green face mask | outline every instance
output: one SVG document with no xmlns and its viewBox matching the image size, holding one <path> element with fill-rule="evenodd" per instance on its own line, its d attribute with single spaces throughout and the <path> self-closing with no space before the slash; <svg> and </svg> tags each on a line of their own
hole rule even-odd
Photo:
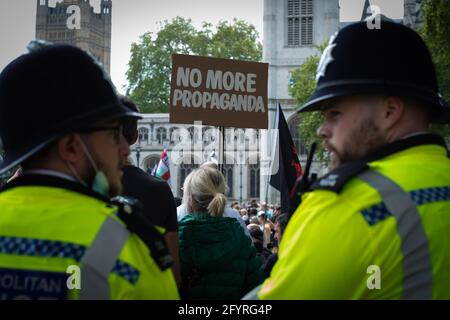
<svg viewBox="0 0 450 320">
<path fill-rule="evenodd" d="M 96 174 L 92 183 L 91 188 L 93 191 L 98 193 L 104 196 L 109 196 L 110 186 L 109 182 L 106 176 L 103 171 L 99 170 L 86 146 L 81 138 L 79 138 L 80 143 L 84 152 L 88 158 L 90 162 L 96 173 Z"/>
<path fill-rule="evenodd" d="M 105 196 L 109 196 L 109 190 L 110 188 L 109 183 L 103 171 L 97 171 L 93 182 L 91 188 L 94 191 Z"/>
</svg>

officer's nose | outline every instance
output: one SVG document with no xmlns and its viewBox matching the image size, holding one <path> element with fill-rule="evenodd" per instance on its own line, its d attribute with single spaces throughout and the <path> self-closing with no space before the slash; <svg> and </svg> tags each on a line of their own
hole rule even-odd
<svg viewBox="0 0 450 320">
<path fill-rule="evenodd" d="M 123 135 L 121 135 L 120 138 L 119 148 L 120 156 L 123 158 L 127 158 L 130 154 L 130 147 L 128 143 Z"/>
<path fill-rule="evenodd" d="M 328 126 L 326 121 L 324 121 L 319 127 L 316 132 L 317 135 L 322 139 L 326 139 L 330 137 L 330 133 L 329 126 Z"/>
</svg>

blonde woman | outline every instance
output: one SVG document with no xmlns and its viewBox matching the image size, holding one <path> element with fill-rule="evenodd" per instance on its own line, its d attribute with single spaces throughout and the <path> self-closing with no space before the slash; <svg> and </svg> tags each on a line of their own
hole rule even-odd
<svg viewBox="0 0 450 320">
<path fill-rule="evenodd" d="M 263 281 L 264 276 L 261 270 L 261 265 L 256 255 L 256 251 L 249 238 L 245 234 L 237 220 L 233 218 L 223 217 L 226 201 L 224 194 L 225 188 L 224 176 L 218 170 L 208 167 L 202 167 L 193 171 L 186 179 L 184 183 L 184 200 L 189 214 L 179 222 L 180 253 L 182 284 L 181 294 L 184 299 L 240 299 L 243 295 Z"/>
</svg>

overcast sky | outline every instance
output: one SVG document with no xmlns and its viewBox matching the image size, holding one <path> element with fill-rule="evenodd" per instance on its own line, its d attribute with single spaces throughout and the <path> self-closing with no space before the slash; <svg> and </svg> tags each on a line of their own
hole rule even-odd
<svg viewBox="0 0 450 320">
<path fill-rule="evenodd" d="M 263 22 L 263 0 L 158 0 L 113 0 L 112 60 L 111 65 L 111 73 L 112 79 L 120 91 L 123 85 L 127 83 L 125 75 L 129 58 L 131 43 L 138 41 L 140 35 L 148 31 L 157 32 L 159 28 L 159 21 L 170 20 L 177 16 L 181 16 L 192 19 L 194 24 L 199 27 L 203 21 L 211 22 L 215 24 L 221 20 L 231 21 L 234 17 L 255 25 L 262 38 Z M 4 68 L 7 63 L 25 51 L 26 44 L 35 37 L 36 8 L 37 0 L 0 0 L 0 38 L 1 42 L 0 61 L 0 70 Z M 364 0 L 340 0 L 341 12 L 341 21 L 360 20 Z M 382 13 L 391 18 L 403 18 L 403 0 L 371 0 L 371 4 L 379 6 Z M 100 0 L 90 0 L 91 4 L 98 9 Z M 49 0 L 53 3 L 57 0 Z"/>
</svg>

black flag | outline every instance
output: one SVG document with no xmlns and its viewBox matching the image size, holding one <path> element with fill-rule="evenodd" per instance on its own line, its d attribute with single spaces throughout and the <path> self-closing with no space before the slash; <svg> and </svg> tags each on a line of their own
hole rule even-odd
<svg viewBox="0 0 450 320">
<path fill-rule="evenodd" d="M 279 103 L 277 110 L 276 118 L 277 128 L 278 126 L 277 144 L 275 149 L 273 163 L 278 162 L 278 170 L 270 179 L 270 184 L 281 193 L 281 202 L 282 212 L 286 213 L 290 212 L 292 200 L 290 196 L 290 192 L 293 188 L 298 177 L 302 176 L 302 169 L 300 164 L 295 146 L 286 121 L 280 105 Z"/>
</svg>

